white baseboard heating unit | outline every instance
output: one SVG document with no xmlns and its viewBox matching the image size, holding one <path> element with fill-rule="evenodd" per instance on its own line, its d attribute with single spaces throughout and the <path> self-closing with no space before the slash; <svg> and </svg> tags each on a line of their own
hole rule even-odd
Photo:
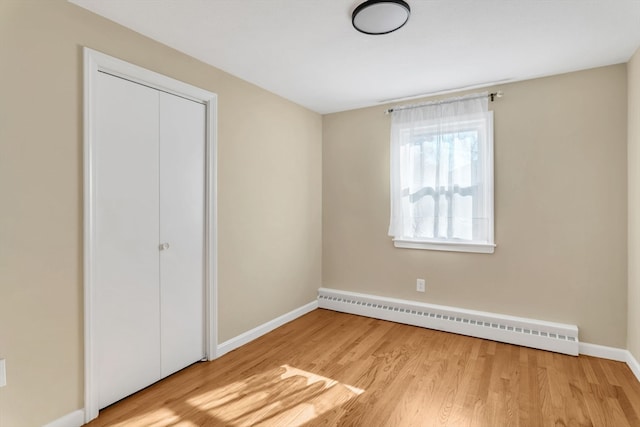
<svg viewBox="0 0 640 427">
<path fill-rule="evenodd" d="M 579 352 L 578 327 L 574 325 L 563 324 L 458 308 L 376 296 L 324 288 L 319 288 L 318 305 L 321 308 L 385 320 L 480 338 L 577 356 Z"/>
</svg>

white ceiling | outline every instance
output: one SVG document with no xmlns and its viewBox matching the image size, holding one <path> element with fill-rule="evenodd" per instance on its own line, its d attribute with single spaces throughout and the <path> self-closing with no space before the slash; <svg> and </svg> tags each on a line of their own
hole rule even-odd
<svg viewBox="0 0 640 427">
<path fill-rule="evenodd" d="M 377 36 L 360 34 L 351 25 L 351 13 L 361 0 L 69 0 L 76 4 L 317 112 L 327 113 L 374 105 L 386 101 L 506 81 L 513 81 L 626 62 L 640 45 L 640 0 L 407 0 L 411 7 L 411 16 L 406 26 L 394 33 Z"/>
</svg>

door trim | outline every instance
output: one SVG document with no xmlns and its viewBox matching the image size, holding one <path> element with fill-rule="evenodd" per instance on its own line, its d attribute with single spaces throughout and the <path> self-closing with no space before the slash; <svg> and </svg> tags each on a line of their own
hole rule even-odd
<svg viewBox="0 0 640 427">
<path fill-rule="evenodd" d="M 96 101 L 94 97 L 97 72 L 103 72 L 204 104 L 206 108 L 206 122 L 205 211 L 205 303 L 204 311 L 205 323 L 205 356 L 208 361 L 218 357 L 217 352 L 217 212 L 217 95 L 213 93 L 129 63 L 91 49 L 84 47 L 84 133 L 83 138 L 84 160 L 84 252 L 83 257 L 84 273 L 84 385 L 85 423 L 97 417 L 99 409 L 96 376 L 96 361 L 94 353 L 94 333 L 95 323 L 93 319 L 93 259 L 92 246 L 94 237 L 95 213 L 93 185 L 95 181 L 93 158 L 95 111 Z"/>
</svg>

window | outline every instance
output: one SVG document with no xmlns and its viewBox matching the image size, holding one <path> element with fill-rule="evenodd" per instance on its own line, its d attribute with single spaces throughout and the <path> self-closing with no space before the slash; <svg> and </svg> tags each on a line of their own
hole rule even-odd
<svg viewBox="0 0 640 427">
<path fill-rule="evenodd" d="M 493 115 L 487 108 L 487 94 L 475 95 L 416 107 L 412 106 L 393 110 L 391 144 L 391 217 L 389 234 L 394 238 L 395 247 L 422 249 L 493 253 L 494 249 L 493 230 Z"/>
</svg>

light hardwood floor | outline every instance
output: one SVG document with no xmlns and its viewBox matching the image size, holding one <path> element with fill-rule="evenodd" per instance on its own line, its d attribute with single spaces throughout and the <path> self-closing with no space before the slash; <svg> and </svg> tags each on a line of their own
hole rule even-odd
<svg viewBox="0 0 640 427">
<path fill-rule="evenodd" d="M 583 356 L 574 357 L 324 310 L 316 310 L 214 361 L 196 364 L 102 411 L 99 418 L 86 426 L 364 426 L 481 426 L 485 427 L 524 426 L 539 427 L 554 426 L 640 427 L 640 384 L 625 363 Z"/>
</svg>

